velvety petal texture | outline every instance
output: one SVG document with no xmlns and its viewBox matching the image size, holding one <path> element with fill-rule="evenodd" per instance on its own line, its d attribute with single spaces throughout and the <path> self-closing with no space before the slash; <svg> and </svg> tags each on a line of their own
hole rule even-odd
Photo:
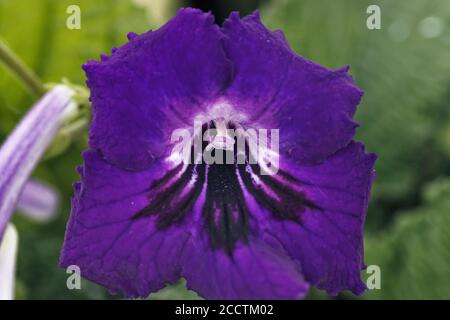
<svg viewBox="0 0 450 320">
<path fill-rule="evenodd" d="M 304 276 L 309 283 L 334 295 L 346 289 L 350 289 L 356 294 L 361 294 L 365 289 L 365 285 L 360 278 L 360 272 L 364 268 L 363 253 L 363 229 L 370 189 L 374 176 L 373 168 L 376 158 L 375 154 L 366 154 L 361 144 L 352 142 L 321 164 L 313 166 L 301 166 L 294 164 L 290 161 L 285 161 L 281 167 L 293 173 L 306 197 L 318 207 L 301 212 L 301 224 L 287 220 L 275 222 L 267 211 L 263 217 L 270 219 L 265 222 L 265 231 L 277 239 L 292 257 L 301 263 Z M 254 204 L 254 211 L 266 211 L 257 204 Z"/>
<path fill-rule="evenodd" d="M 187 244 L 183 256 L 183 276 L 187 281 L 187 286 L 202 296 L 212 299 L 300 299 L 305 296 L 309 288 L 308 283 L 304 280 L 299 263 L 293 259 L 280 248 L 274 248 L 258 238 L 250 238 L 248 245 L 240 243 L 235 249 L 232 260 L 224 251 L 218 250 L 214 251 L 210 250 L 208 239 L 199 233 L 198 237 L 191 238 Z"/>
<path fill-rule="evenodd" d="M 167 143 L 170 139 L 170 134 L 174 129 L 191 125 L 194 116 L 203 110 L 213 100 L 219 97 L 231 79 L 231 65 L 221 46 L 222 35 L 219 26 L 215 25 L 212 16 L 193 9 L 181 9 L 175 17 L 159 30 L 150 31 L 140 36 L 129 34 L 130 41 L 121 47 L 114 50 L 110 57 L 102 56 L 102 62 L 91 61 L 83 66 L 88 78 L 87 84 L 91 91 L 91 99 L 93 106 L 93 118 L 90 133 L 90 144 L 92 148 L 99 149 L 108 161 L 127 169 L 136 170 L 148 168 L 156 161 L 170 151 Z"/>
<path fill-rule="evenodd" d="M 271 32 L 261 23 L 258 12 L 241 19 L 235 12 L 224 24 L 224 47 L 234 66 L 234 79 L 227 91 L 227 99 L 244 111 L 248 117 L 247 121 L 250 126 L 266 128 L 280 128 L 280 152 L 301 164 L 311 164 L 318 163 L 349 143 L 354 135 L 357 125 L 352 119 L 363 92 L 356 87 L 348 73 L 347 67 L 335 71 L 327 69 L 296 54 L 290 49 L 283 36 L 279 31 Z"/>
<path fill-rule="evenodd" d="M 312 285 L 333 295 L 348 289 L 359 295 L 366 289 L 359 275 L 363 267 L 363 228 L 374 171 L 375 155 L 366 153 L 362 144 L 352 141 L 357 126 L 352 119 L 362 95 L 345 68 L 335 71 L 324 68 L 295 54 L 289 47 L 281 32 L 267 30 L 256 13 L 242 19 L 234 12 L 221 28 L 215 24 L 211 15 L 194 9 L 183 9 L 161 29 L 140 35 L 131 34 L 128 42 L 100 62 L 91 61 L 84 65 L 93 104 L 93 119 L 89 134 L 90 149 L 83 154 L 84 163 L 78 170 L 82 180 L 74 184 L 75 193 L 60 262 L 61 267 L 79 265 L 83 276 L 106 287 L 113 293 L 121 293 L 128 297 L 145 297 L 182 277 L 186 279 L 188 288 L 209 299 L 303 299 Z M 173 131 L 181 128 L 195 134 L 189 142 L 191 160 L 195 159 L 195 136 L 213 128 L 224 134 L 224 129 L 280 129 L 279 170 L 273 175 L 263 175 L 261 159 L 254 164 L 246 154 L 242 163 L 177 162 L 170 137 Z M 227 155 L 236 151 L 239 134 L 231 138 L 234 148 L 226 149 Z M 210 144 L 200 142 L 200 151 L 210 150 Z M 191 129 L 199 118 L 202 122 L 199 131 Z M 214 153 L 223 147 L 214 144 Z"/>
<path fill-rule="evenodd" d="M 186 241 L 187 233 L 181 227 L 174 227 L 166 232 L 157 232 L 154 218 L 134 220 L 133 216 L 148 202 L 146 191 L 151 183 L 158 178 L 165 169 L 163 165 L 154 165 L 151 169 L 138 172 L 131 172 L 120 169 L 102 159 L 98 152 L 88 151 L 83 154 L 86 163 L 79 170 L 82 180 L 74 185 L 75 195 L 72 201 L 72 211 L 66 233 L 65 246 L 60 259 L 60 264 L 65 267 L 77 264 L 86 278 L 104 285 L 113 293 L 121 292 L 129 297 L 146 296 L 151 292 L 161 289 L 165 284 L 177 280 L 180 275 L 179 258 L 181 249 Z"/>
<path fill-rule="evenodd" d="M 92 150 L 84 153 L 85 164 L 79 170 L 82 180 L 74 185 L 75 193 L 72 203 L 72 212 L 67 228 L 65 244 L 60 260 L 60 265 L 66 267 L 73 265 L 79 266 L 84 277 L 104 285 L 113 293 L 121 292 L 128 297 L 144 297 L 183 276 L 187 278 L 188 286 L 204 297 L 219 299 L 275 299 L 300 298 L 305 295 L 309 286 L 304 280 L 298 263 L 281 250 L 277 250 L 257 239 L 250 240 L 251 246 L 242 245 L 237 249 L 233 258 L 221 251 L 209 252 L 209 244 L 198 215 L 192 213 L 192 221 L 173 226 L 163 231 L 158 230 L 156 218 L 133 219 L 134 215 L 148 203 L 148 186 L 161 179 L 161 173 L 168 169 L 160 164 L 149 170 L 137 172 L 126 171 L 108 163 Z M 252 280 L 248 280 L 251 274 Z"/>
</svg>

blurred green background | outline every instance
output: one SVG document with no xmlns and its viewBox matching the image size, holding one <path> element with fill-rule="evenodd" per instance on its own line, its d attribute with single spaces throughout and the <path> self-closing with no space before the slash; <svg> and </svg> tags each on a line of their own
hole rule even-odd
<svg viewBox="0 0 450 320">
<path fill-rule="evenodd" d="M 100 53 L 109 53 L 111 48 L 125 42 L 128 31 L 140 33 L 159 26 L 172 16 L 179 6 L 196 6 L 213 11 L 220 23 L 232 10 L 239 10 L 243 16 L 259 7 L 264 22 L 272 29 L 283 29 L 294 51 L 329 68 L 337 68 L 349 63 L 354 80 L 366 92 L 356 116 L 361 125 L 356 138 L 365 143 L 368 150 L 378 154 L 377 175 L 367 216 L 365 249 L 366 263 L 381 266 L 381 290 L 369 290 L 360 298 L 348 293 L 339 294 L 338 299 L 409 298 L 450 298 L 450 0 L 284 0 L 246 1 L 118 0 L 80 1 L 58 0 L 0 0 L 0 36 L 44 82 L 59 82 L 64 77 L 77 84 L 83 84 L 86 78 L 80 67 L 87 59 L 98 59 Z M 82 290 L 68 290 L 66 286 L 67 273 L 56 266 L 70 208 L 71 183 L 79 179 L 74 168 L 81 163 L 80 153 L 86 146 L 86 132 L 75 139 L 65 151 L 42 162 L 33 175 L 59 188 L 63 200 L 58 218 L 47 224 L 37 224 L 17 215 L 12 219 L 19 231 L 20 240 L 17 276 L 17 299 L 114 299 L 103 288 L 83 280 Z M 35 100 L 16 79 L 0 65 L 0 143 Z M 184 289 L 181 282 L 149 297 L 154 299 L 196 298 L 195 294 Z M 73 3 L 81 7 L 81 30 L 66 29 L 66 8 Z M 369 30 L 366 26 L 367 8 L 372 3 L 381 7 L 381 30 Z M 309 298 L 328 299 L 324 293 L 313 289 Z"/>
</svg>

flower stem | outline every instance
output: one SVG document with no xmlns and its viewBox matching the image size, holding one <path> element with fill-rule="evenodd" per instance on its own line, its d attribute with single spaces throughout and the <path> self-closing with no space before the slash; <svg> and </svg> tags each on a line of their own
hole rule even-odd
<svg viewBox="0 0 450 320">
<path fill-rule="evenodd" d="M 11 72 L 15 74 L 18 79 L 24 84 L 31 93 L 38 97 L 42 96 L 46 91 L 44 86 L 39 79 L 32 70 L 28 68 L 20 58 L 10 50 L 6 44 L 0 38 L 0 60 Z"/>
</svg>

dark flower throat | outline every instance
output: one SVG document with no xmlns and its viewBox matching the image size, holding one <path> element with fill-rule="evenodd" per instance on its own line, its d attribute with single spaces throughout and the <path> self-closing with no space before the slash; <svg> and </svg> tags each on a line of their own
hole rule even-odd
<svg viewBox="0 0 450 320">
<path fill-rule="evenodd" d="M 290 174 L 281 170 L 275 175 L 262 175 L 259 164 L 250 164 L 247 156 L 245 164 L 215 164 L 194 164 L 192 147 L 190 164 L 184 167 L 182 163 L 169 171 L 160 179 L 152 183 L 148 190 L 149 204 L 134 215 L 133 220 L 155 215 L 158 229 L 164 229 L 183 222 L 193 210 L 201 194 L 205 191 L 205 199 L 202 205 L 202 215 L 205 229 L 209 236 L 212 249 L 222 249 L 231 255 L 237 242 L 247 243 L 251 228 L 250 224 L 252 216 L 248 204 L 249 197 L 253 197 L 259 205 L 271 213 L 272 218 L 280 220 L 289 220 L 302 225 L 301 215 L 306 208 L 319 209 L 314 203 L 308 200 L 302 192 L 298 190 L 301 182 Z M 215 129 L 214 122 L 210 122 L 202 127 L 202 134 L 208 129 Z M 207 146 L 209 142 L 203 142 L 203 151 Z M 237 142 L 235 137 L 235 151 L 225 151 L 237 153 L 236 147 Z M 234 129 L 234 124 L 229 124 L 227 128 Z"/>
</svg>

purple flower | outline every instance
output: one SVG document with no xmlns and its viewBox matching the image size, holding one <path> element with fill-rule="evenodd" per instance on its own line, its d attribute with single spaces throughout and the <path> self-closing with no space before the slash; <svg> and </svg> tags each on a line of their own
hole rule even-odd
<svg viewBox="0 0 450 320">
<path fill-rule="evenodd" d="M 363 227 L 376 155 L 365 153 L 362 144 L 352 141 L 357 124 L 351 120 L 363 94 L 347 73 L 348 68 L 332 71 L 296 55 L 290 48 L 281 32 L 267 30 L 256 13 L 242 19 L 234 12 L 221 28 L 214 24 L 212 15 L 192 9 L 181 9 L 175 17 L 159 30 L 139 35 L 129 34 L 130 41 L 99 62 L 91 61 L 84 65 L 93 104 L 93 118 L 90 130 L 90 149 L 83 154 L 84 164 L 79 170 L 81 181 L 74 184 L 75 193 L 60 262 L 61 266 L 78 265 L 85 277 L 106 287 L 112 292 L 121 292 L 130 297 L 145 296 L 184 276 L 188 287 L 207 299 L 287 299 L 304 297 L 311 284 L 334 295 L 347 288 L 360 295 L 366 287 L 359 277 L 363 266 Z M 257 163 L 251 163 L 248 153 L 244 155 L 244 163 L 210 164 L 195 161 L 196 151 L 189 153 L 190 163 L 175 162 L 171 134 L 179 128 L 190 130 L 197 136 L 212 128 L 229 138 L 223 129 L 279 129 L 278 167 L 274 175 L 261 174 L 262 159 L 257 157 Z M 199 132 L 191 130 L 200 118 L 203 122 Z M 203 142 L 200 151 L 204 152 L 211 144 Z"/>
<path fill-rule="evenodd" d="M 0 240 L 13 212 L 20 195 L 34 168 L 64 121 L 76 111 L 72 102 L 73 91 L 67 87 L 59 85 L 44 95 L 33 107 L 21 121 L 0 148 Z"/>
<path fill-rule="evenodd" d="M 59 194 L 50 184 L 36 180 L 30 180 L 25 184 L 16 207 L 19 213 L 35 221 L 42 222 L 48 221 L 54 218 L 57 212 L 59 204 Z"/>
</svg>

